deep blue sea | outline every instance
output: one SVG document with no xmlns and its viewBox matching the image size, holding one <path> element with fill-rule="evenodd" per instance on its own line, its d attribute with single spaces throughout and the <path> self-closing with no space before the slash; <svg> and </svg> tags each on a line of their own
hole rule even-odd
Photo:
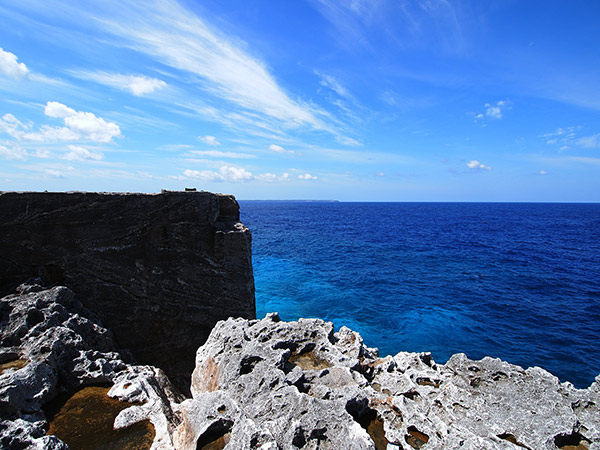
<svg viewBox="0 0 600 450">
<path fill-rule="evenodd" d="M 253 233 L 253 259 L 258 317 L 277 310 L 285 321 L 303 317 L 317 317 L 360 332 L 367 346 L 379 348 L 381 356 L 402 351 L 430 351 L 437 362 L 444 362 L 454 353 L 463 352 L 475 360 L 489 355 L 523 366 L 541 366 L 565 381 L 570 381 L 578 387 L 587 387 L 600 372 L 600 204 L 426 203 L 351 203 L 328 202 L 241 201 L 241 218 Z"/>
</svg>

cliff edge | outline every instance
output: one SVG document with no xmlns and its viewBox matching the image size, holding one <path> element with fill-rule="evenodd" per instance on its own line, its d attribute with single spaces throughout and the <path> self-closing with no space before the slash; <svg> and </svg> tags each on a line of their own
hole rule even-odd
<svg viewBox="0 0 600 450">
<path fill-rule="evenodd" d="M 160 194 L 66 193 L 0 192 L 0 295 L 9 295 L 26 279 L 38 277 L 45 286 L 67 285 L 113 334 L 118 346 L 130 350 L 138 363 L 161 367 L 176 384 L 185 390 L 192 370 L 195 350 L 205 341 L 216 322 L 231 316 L 250 318 L 255 316 L 254 289 L 251 256 L 251 233 L 239 220 L 239 207 L 233 196 L 199 192 L 178 192 L 164 191 Z"/>
</svg>

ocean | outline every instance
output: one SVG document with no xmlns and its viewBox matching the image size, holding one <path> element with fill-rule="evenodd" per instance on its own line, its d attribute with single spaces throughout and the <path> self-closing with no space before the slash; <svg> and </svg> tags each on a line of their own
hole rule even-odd
<svg viewBox="0 0 600 450">
<path fill-rule="evenodd" d="M 284 320 L 314 317 L 333 322 L 337 328 L 344 325 L 361 334 L 367 346 L 378 348 L 381 356 L 402 351 L 431 352 L 437 362 L 444 363 L 452 354 L 460 352 L 475 360 L 490 355 L 524 367 L 539 366 L 578 387 L 587 387 L 600 372 L 600 204 L 462 203 L 363 203 L 280 201 L 240 201 L 241 219 L 252 231 L 257 317 L 276 310 Z"/>
</svg>

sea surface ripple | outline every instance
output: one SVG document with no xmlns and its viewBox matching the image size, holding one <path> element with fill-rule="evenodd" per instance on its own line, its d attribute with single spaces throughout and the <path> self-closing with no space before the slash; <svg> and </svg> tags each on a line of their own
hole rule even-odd
<svg viewBox="0 0 600 450">
<path fill-rule="evenodd" d="M 333 321 L 337 328 L 343 325 L 361 333 L 366 345 L 379 348 L 382 355 L 406 351 L 430 351 L 437 362 L 445 362 L 453 353 L 462 352 L 475 359 L 490 355 L 525 367 L 540 366 L 578 387 L 587 387 L 600 372 L 600 204 L 422 203 L 366 203 L 259 201 L 240 201 L 242 220 L 253 232 L 253 262 L 256 287 L 257 317 L 276 310 L 287 321 L 309 316 Z"/>
</svg>

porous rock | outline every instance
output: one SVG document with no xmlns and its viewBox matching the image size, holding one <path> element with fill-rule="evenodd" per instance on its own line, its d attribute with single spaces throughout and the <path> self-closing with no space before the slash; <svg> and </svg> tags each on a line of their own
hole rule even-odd
<svg viewBox="0 0 600 450">
<path fill-rule="evenodd" d="M 171 434 L 178 422 L 171 406 L 182 399 L 161 370 L 153 367 L 127 364 L 116 350 L 111 333 L 93 320 L 93 314 L 77 301 L 72 291 L 64 287 L 44 289 L 39 284 L 26 284 L 19 287 L 19 293 L 0 299 L 0 400 L 0 448 L 13 449 L 64 449 L 69 448 L 56 437 L 46 435 L 47 419 L 43 407 L 60 394 L 72 392 L 86 385 L 114 384 L 108 395 L 123 401 L 136 402 L 136 405 L 123 410 L 115 422 L 116 427 L 124 427 L 146 419 L 150 420 L 155 430 L 153 449 L 173 449 Z"/>
<path fill-rule="evenodd" d="M 164 192 L 159 194 L 0 192 L 0 296 L 11 294 L 20 283 L 31 277 L 40 277 L 46 286 L 65 285 L 74 291 L 78 299 L 99 317 L 103 324 L 113 332 L 118 346 L 130 350 L 139 363 L 161 367 L 183 391 L 188 386 L 196 349 L 204 342 L 216 321 L 232 316 L 254 318 L 254 285 L 251 261 L 251 234 L 239 221 L 239 207 L 233 196 L 200 192 Z"/>
<path fill-rule="evenodd" d="M 376 350 L 365 347 L 359 335 L 344 327 L 334 333 L 333 324 L 314 319 L 283 323 L 275 314 L 260 320 L 231 319 L 218 323 L 208 340 L 198 351 L 192 381 L 192 398 L 177 406 L 183 421 L 175 432 L 174 441 L 177 449 L 195 449 L 198 442 L 214 437 L 226 437 L 227 449 L 273 448 L 340 449 L 532 449 L 600 449 L 600 377 L 587 389 L 577 389 L 539 368 L 525 369 L 493 358 L 474 361 L 461 354 L 454 355 L 445 365 L 436 364 L 430 354 L 403 353 L 379 359 Z"/>
</svg>

